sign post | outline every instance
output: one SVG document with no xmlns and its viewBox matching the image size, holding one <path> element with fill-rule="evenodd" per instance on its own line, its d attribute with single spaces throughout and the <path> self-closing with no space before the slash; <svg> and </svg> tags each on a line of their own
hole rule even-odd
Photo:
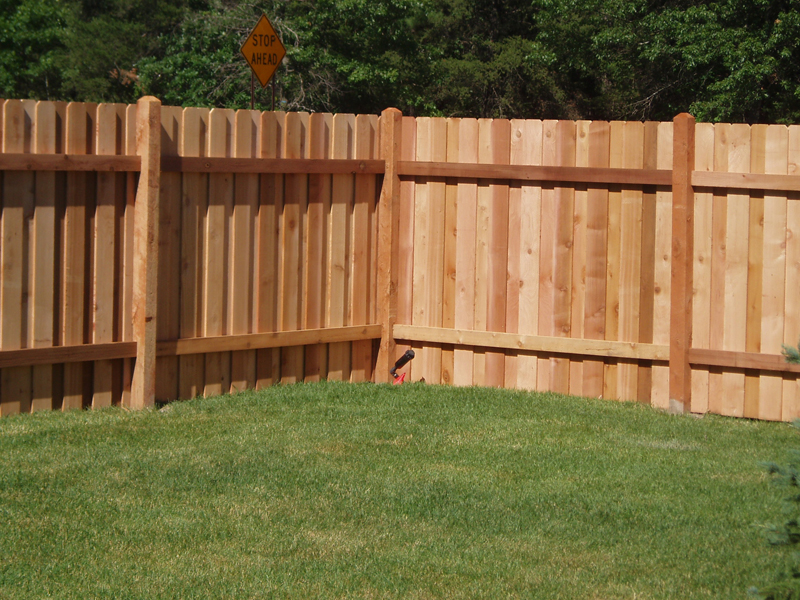
<svg viewBox="0 0 800 600">
<path fill-rule="evenodd" d="M 241 47 L 240 51 L 251 68 L 263 89 L 272 77 L 286 54 L 286 50 L 266 16 L 263 14 Z M 251 88 L 251 110 L 254 104 L 254 94 Z M 274 85 L 273 88 L 273 104 L 272 109 L 274 112 Z"/>
</svg>

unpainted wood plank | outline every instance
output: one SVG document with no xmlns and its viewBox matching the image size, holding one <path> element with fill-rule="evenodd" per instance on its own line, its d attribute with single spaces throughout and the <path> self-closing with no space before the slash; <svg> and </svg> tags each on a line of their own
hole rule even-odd
<svg viewBox="0 0 800 600">
<path fill-rule="evenodd" d="M 642 267 L 642 190 L 624 188 L 621 197 L 619 305 L 619 341 L 639 341 L 641 277 Z M 623 141 L 623 168 L 643 168 L 644 125 L 640 122 L 626 122 L 624 126 Z M 621 363 L 618 367 L 618 399 L 623 400 L 637 400 L 638 392 L 638 366 L 631 363 Z"/>
<path fill-rule="evenodd" d="M 525 183 L 520 185 L 519 195 L 518 287 L 517 300 L 518 306 L 517 331 L 521 334 L 538 334 L 539 306 L 539 257 L 542 190 L 540 186 Z M 543 124 L 541 120 L 521 120 L 512 122 L 511 145 L 511 164 L 541 165 L 542 157 Z M 535 354 L 528 352 L 521 352 L 517 359 L 517 376 L 515 386 L 519 389 L 536 390 L 539 360 Z"/>
<path fill-rule="evenodd" d="M 540 262 L 539 271 L 539 318 L 538 327 L 540 335 L 555 336 L 555 313 L 557 242 L 556 230 L 558 221 L 556 188 L 551 185 L 542 186 L 541 199 L 540 246 L 539 255 Z M 543 122 L 543 136 L 542 165 L 556 165 L 558 161 L 558 121 L 547 120 Z M 537 375 L 537 390 L 542 391 L 550 391 L 555 389 L 555 383 L 552 376 L 556 358 L 545 357 L 538 360 Z"/>
<path fill-rule="evenodd" d="M 327 327 L 338 327 L 348 324 L 349 290 L 349 272 L 348 263 L 351 223 L 354 198 L 354 181 L 351 175 L 337 174 L 332 177 L 332 189 L 327 254 Z M 336 159 L 348 159 L 354 156 L 355 115 L 338 114 L 333 116 L 332 156 Z M 351 371 L 351 343 L 337 343 L 329 345 L 328 372 L 328 379 L 340 381 L 349 381 Z"/>
<path fill-rule="evenodd" d="M 35 204 L 33 220 L 32 261 L 34 269 L 31 291 L 33 297 L 30 347 L 49 347 L 53 345 L 55 336 L 56 285 L 55 281 L 56 263 L 56 174 L 51 172 L 37 172 L 35 176 Z M 40 154 L 52 154 L 56 152 L 58 124 L 55 102 L 37 102 L 35 116 L 35 153 Z M 54 409 L 53 365 L 37 365 L 32 372 L 32 388 L 31 411 Z"/>
<path fill-rule="evenodd" d="M 136 191 L 139 173 L 126 173 L 123 206 L 121 207 L 119 228 L 121 237 L 120 262 L 120 286 L 119 318 L 122 341 L 133 341 L 133 258 Z M 136 128 L 137 114 L 137 105 L 133 104 L 126 107 L 125 114 L 124 153 L 128 156 L 137 156 Z M 131 406 L 131 392 L 134 364 L 134 358 L 126 358 L 122 360 L 121 403 L 124 406 Z"/>
<path fill-rule="evenodd" d="M 331 204 L 331 176 L 324 174 L 309 175 L 309 184 L 306 224 L 307 228 L 304 257 L 304 286 L 307 291 L 304 297 L 304 328 L 317 328 L 324 326 L 327 274 L 327 261 L 326 243 L 328 235 L 327 222 Z M 333 115 L 324 113 L 312 113 L 309 119 L 309 156 L 313 159 L 331 158 L 331 141 L 333 121 Z M 313 382 L 327 378 L 328 347 L 324 345 L 305 346 L 305 382 Z"/>
<path fill-rule="evenodd" d="M 454 327 L 460 329 L 474 329 L 476 258 L 477 180 L 462 180 L 457 182 L 456 255 L 455 262 L 456 276 Z M 465 118 L 459 121 L 458 146 L 458 162 L 478 162 L 478 120 Z M 473 353 L 471 349 L 458 347 L 454 349 L 453 383 L 458 386 L 468 386 L 473 384 Z"/>
<path fill-rule="evenodd" d="M 416 183 L 414 210 L 414 239 L 412 325 L 430 326 L 428 309 L 430 305 L 429 297 L 433 292 L 431 279 L 434 275 L 428 263 L 431 253 L 431 220 L 433 219 L 430 194 L 431 184 L 425 180 L 421 180 Z M 417 118 L 417 132 L 416 161 L 431 161 L 432 141 L 432 119 L 427 117 Z M 412 347 L 419 357 L 413 371 L 415 379 L 432 380 L 432 348 L 412 343 Z"/>
<path fill-rule="evenodd" d="M 301 174 L 285 175 L 284 186 L 284 200 L 281 233 L 281 252 L 280 277 L 281 285 L 280 326 L 282 331 L 300 330 L 302 323 L 303 273 L 302 240 L 307 202 L 308 182 L 307 175 Z M 286 158 L 306 158 L 308 149 L 306 140 L 308 129 L 308 113 L 287 113 L 286 118 L 284 141 L 284 154 Z M 281 350 L 281 382 L 285 384 L 304 380 L 303 348 L 289 347 Z"/>
<path fill-rule="evenodd" d="M 32 220 L 35 198 L 35 177 L 32 172 L 8 171 L 3 174 L 2 199 L 2 217 L 0 221 L 0 349 L 16 350 L 28 346 L 28 329 L 30 325 L 28 310 L 29 270 L 35 267 L 30 264 L 29 224 Z M 32 151 L 33 125 L 35 114 L 31 114 L 31 106 L 20 100 L 7 100 L 3 107 L 3 122 L 2 141 L 3 153 Z M 32 392 L 32 372 L 30 367 L 13 367 L 0 370 L 0 416 L 30 411 Z"/>
<path fill-rule="evenodd" d="M 203 309 L 204 313 L 203 336 L 217 336 L 229 333 L 226 328 L 228 277 L 228 252 L 227 225 L 231 214 L 234 190 L 233 174 L 211 173 L 209 177 L 208 207 L 205 218 L 204 237 Z M 234 111 L 225 109 L 212 109 L 209 115 L 207 156 L 222 157 L 231 155 L 234 120 Z M 230 388 L 230 353 L 208 353 L 205 357 L 205 373 L 204 396 L 212 396 L 227 392 Z"/>
<path fill-rule="evenodd" d="M 487 329 L 491 331 L 505 332 L 506 325 L 508 268 L 509 238 L 509 182 L 495 181 L 490 184 L 488 271 Z M 510 164 L 510 147 L 511 133 L 510 122 L 505 119 L 493 119 L 491 130 L 491 158 L 493 164 L 506 165 Z M 505 367 L 505 352 L 486 351 L 486 385 L 493 387 L 504 387 Z"/>
<path fill-rule="evenodd" d="M 416 183 L 413 179 L 406 178 L 400 180 L 400 192 L 397 275 L 398 281 L 397 306 L 397 323 L 411 324 L 413 311 L 413 285 L 414 239 L 415 232 L 414 215 Z M 409 161 L 415 160 L 416 152 L 416 117 L 401 117 L 401 159 Z M 395 346 L 396 357 L 402 356 L 411 346 L 404 344 L 399 344 Z M 404 368 L 408 378 L 412 377 L 414 369 L 413 361 Z"/>
<path fill-rule="evenodd" d="M 375 211 L 376 183 L 374 175 L 354 175 L 354 200 L 352 218 L 349 265 L 351 275 L 350 282 L 349 305 L 350 321 L 351 325 L 363 325 L 369 322 L 372 309 L 370 301 L 372 289 L 375 285 L 374 276 L 371 272 L 371 251 L 374 243 L 372 228 L 373 215 Z M 354 153 L 356 159 L 371 159 L 377 157 L 377 120 L 371 115 L 358 115 L 355 120 Z M 372 341 L 353 342 L 351 347 L 352 363 L 350 380 L 354 382 L 369 381 L 373 375 Z"/>
<path fill-rule="evenodd" d="M 622 189 L 618 186 L 610 186 L 608 198 L 607 239 L 607 251 L 605 329 L 606 340 L 619 340 L 620 329 L 621 253 Z M 624 134 L 624 122 L 612 121 L 610 125 L 610 139 L 609 168 L 623 168 Z M 619 399 L 620 393 L 618 386 L 618 362 L 612 360 L 605 363 L 603 397 L 607 399 Z"/>
<path fill-rule="evenodd" d="M 747 292 L 746 351 L 760 353 L 761 341 L 761 330 L 764 242 L 764 193 L 759 190 L 750 193 L 750 202 Z M 750 138 L 750 172 L 761 174 L 765 173 L 766 137 L 767 126 L 758 124 L 751 127 Z M 745 371 L 744 404 L 744 417 L 756 419 L 759 412 L 759 397 L 760 377 L 758 371 Z"/>
<path fill-rule="evenodd" d="M 692 348 L 710 349 L 710 328 L 712 308 L 712 256 L 713 208 L 714 196 L 712 190 L 697 190 L 695 194 L 694 262 L 693 267 L 695 292 L 693 300 L 692 329 L 693 334 Z M 695 170 L 707 172 L 714 169 L 714 125 L 710 123 L 697 123 L 695 131 Z M 706 413 L 709 408 L 709 373 L 707 369 L 693 368 L 692 373 L 692 393 L 691 411 L 695 413 Z M 668 396 L 659 403 L 654 402 L 654 406 L 668 409 Z"/>
<path fill-rule="evenodd" d="M 715 188 L 712 203 L 712 239 L 711 272 L 711 307 L 716 307 L 711 312 L 709 323 L 709 349 L 722 350 L 725 324 L 726 280 L 726 266 L 727 252 L 726 245 L 728 216 L 728 201 L 725 190 Z M 728 172 L 730 124 L 715 124 L 714 129 L 714 172 Z M 724 391 L 722 369 L 712 368 L 709 373 L 708 404 L 708 411 L 721 415 Z"/>
<path fill-rule="evenodd" d="M 260 189 L 256 231 L 256 261 L 257 283 L 254 300 L 255 326 L 257 332 L 273 332 L 278 330 L 279 282 L 279 249 L 284 176 L 279 174 L 261 174 L 260 179 Z M 258 154 L 260 158 L 278 158 L 283 156 L 283 135 L 286 116 L 281 112 L 262 112 Z M 256 387 L 260 389 L 270 386 L 280 381 L 280 348 L 257 350 L 256 361 Z"/>
<path fill-rule="evenodd" d="M 591 187 L 587 192 L 586 272 L 585 311 L 583 332 L 586 339 L 605 339 L 606 313 L 606 293 L 608 222 L 608 187 Z M 610 124 L 604 121 L 593 121 L 589 128 L 589 149 L 588 164 L 592 167 L 607 168 L 609 164 L 610 140 Z M 604 394 L 604 361 L 585 359 L 583 367 L 584 379 L 582 389 L 583 395 L 598 398 Z"/>
<path fill-rule="evenodd" d="M 259 194 L 259 179 L 257 174 L 242 174 L 234 174 L 234 199 L 230 223 L 229 256 L 230 260 L 229 275 L 228 321 L 230 334 L 237 335 L 253 332 L 253 307 L 255 280 L 254 247 L 254 226 Z M 235 158 L 256 158 L 261 116 L 259 111 L 240 110 L 235 113 L 233 152 Z M 256 387 L 256 350 L 231 352 L 231 394 Z"/>
<path fill-rule="evenodd" d="M 584 320 L 586 297 L 586 269 L 587 257 L 586 253 L 588 208 L 588 188 L 584 185 L 576 185 L 574 195 L 572 246 L 572 269 L 570 321 L 570 338 L 584 338 Z M 589 153 L 589 135 L 590 121 L 578 121 L 576 125 L 575 166 L 588 167 Z M 569 390 L 571 395 L 583 396 L 583 357 L 573 357 L 570 362 L 570 375 Z"/>
<path fill-rule="evenodd" d="M 181 178 L 181 229 L 180 310 L 179 333 L 181 338 L 201 337 L 203 330 L 203 308 L 204 244 L 203 225 L 208 206 L 208 175 L 200 173 L 182 173 Z M 181 156 L 200 157 L 206 153 L 209 110 L 200 108 L 185 108 L 183 112 L 179 152 Z M 179 356 L 178 363 L 178 398 L 189 399 L 202 395 L 204 390 L 204 371 L 205 359 L 201 354 Z"/>
<path fill-rule="evenodd" d="M 161 148 L 161 102 L 152 96 L 146 96 L 137 101 L 136 139 L 137 153 L 141 158 L 141 171 L 136 194 L 136 204 L 134 228 L 133 287 L 133 337 L 136 343 L 136 359 L 131 386 L 130 407 L 136 409 L 154 406 L 156 391 L 156 342 L 157 338 L 159 219 Z"/>
<path fill-rule="evenodd" d="M 442 314 L 442 327 L 452 328 L 455 326 L 456 296 L 457 228 L 457 209 L 458 181 L 449 179 L 446 181 L 445 204 L 444 233 L 444 246 Z M 456 118 L 447 119 L 447 142 L 446 157 L 447 161 L 457 163 L 459 159 L 460 119 Z M 442 348 L 441 382 L 445 384 L 452 384 L 454 380 L 454 347 L 447 345 Z"/>
<path fill-rule="evenodd" d="M 760 352 L 779 354 L 784 342 L 785 316 L 787 227 L 788 223 L 788 197 L 768 192 L 764 198 L 763 243 L 763 275 L 761 309 L 760 345 Z M 772 125 L 767 128 L 765 138 L 765 172 L 769 174 L 788 174 L 789 130 L 784 125 Z M 758 418 L 768 420 L 782 420 L 783 378 L 772 374 L 763 373 L 760 379 Z"/>
<path fill-rule="evenodd" d="M 478 331 L 488 331 L 488 304 L 490 300 L 489 277 L 489 259 L 491 239 L 491 221 L 492 191 L 487 181 L 479 181 L 477 191 L 475 281 L 474 329 Z M 492 151 L 492 119 L 478 119 L 478 159 L 481 164 L 492 164 L 493 160 Z M 473 348 L 473 384 L 479 386 L 487 385 L 486 376 L 486 353 L 485 348 Z"/>
<path fill-rule="evenodd" d="M 748 256 L 749 240 L 749 199 L 747 195 L 728 193 L 727 229 L 726 234 L 726 259 L 723 349 L 737 351 L 746 350 Z M 748 172 L 750 168 L 750 126 L 742 124 L 732 124 L 730 130 L 728 164 L 728 172 Z M 723 372 L 723 391 L 722 414 L 729 416 L 742 416 L 744 411 L 744 373 L 736 370 Z"/>
<path fill-rule="evenodd" d="M 670 339 L 671 258 L 672 238 L 672 194 L 670 189 L 658 188 L 655 194 L 655 227 L 653 292 L 653 327 L 652 344 L 669 345 Z M 663 409 L 669 409 L 669 365 L 652 364 L 651 394 L 650 401 L 652 406 Z M 671 122 L 661 122 L 657 126 L 656 165 L 658 169 L 673 169 L 673 127 Z M 696 273 L 693 281 L 697 282 Z"/>
<path fill-rule="evenodd" d="M 641 195 L 641 212 L 642 216 L 641 239 L 641 258 L 640 263 L 641 271 L 639 285 L 639 327 L 638 340 L 643 343 L 652 343 L 654 333 L 655 287 L 656 249 L 656 187 L 644 186 Z M 649 121 L 644 123 L 643 150 L 643 169 L 655 169 L 658 161 L 658 123 Z M 653 364 L 643 361 L 638 364 L 636 398 L 640 403 L 652 404 Z"/>
<path fill-rule="evenodd" d="M 92 304 L 91 308 L 92 330 L 91 343 L 106 343 L 114 341 L 115 317 L 117 313 L 116 275 L 117 261 L 117 207 L 120 188 L 124 188 L 124 175 L 104 172 L 97 174 L 97 192 L 92 234 L 94 238 L 92 246 Z M 97 108 L 96 149 L 98 155 L 117 155 L 123 151 L 124 117 L 124 105 L 100 104 Z M 93 364 L 93 390 L 91 403 L 93 408 L 107 407 L 120 400 L 114 397 L 115 377 L 115 363 L 109 360 L 99 360 Z"/>
<path fill-rule="evenodd" d="M 62 226 L 62 309 L 60 345 L 72 345 L 85 343 L 85 302 L 86 266 L 88 261 L 87 224 L 88 184 L 89 173 L 71 172 L 67 174 L 66 206 Z M 90 111 L 94 112 L 95 106 L 73 102 L 67 106 L 65 153 L 70 154 L 90 154 L 92 143 L 87 131 L 91 123 Z M 82 408 L 84 404 L 84 381 L 86 365 L 78 363 L 64 365 L 63 397 L 62 406 L 64 410 Z"/>
<path fill-rule="evenodd" d="M 794 192 L 788 195 L 786 239 L 786 264 L 784 314 L 784 344 L 797 347 L 800 342 L 800 298 L 796 292 L 800 287 L 800 193 Z M 783 399 L 781 417 L 782 421 L 792 421 L 800 416 L 800 378 L 785 378 L 783 388 Z M 794 125 L 788 127 L 788 146 L 787 175 L 800 176 L 800 126 Z"/>
</svg>

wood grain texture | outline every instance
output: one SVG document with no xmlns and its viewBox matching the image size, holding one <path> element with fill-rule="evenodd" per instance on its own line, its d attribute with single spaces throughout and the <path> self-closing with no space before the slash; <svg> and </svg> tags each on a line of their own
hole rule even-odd
<svg viewBox="0 0 800 600">
<path fill-rule="evenodd" d="M 350 304 L 349 292 L 350 288 L 349 279 L 350 230 L 354 197 L 354 182 L 352 176 L 339 174 L 333 176 L 328 245 L 327 302 L 327 327 L 338 327 L 348 324 L 348 308 Z M 337 114 L 333 119 L 332 153 L 334 158 L 346 159 L 354 156 L 355 115 Z M 351 346 L 347 342 L 329 345 L 328 378 L 334 380 L 349 381 L 351 372 Z"/>
<path fill-rule="evenodd" d="M 539 257 L 542 189 L 538 186 L 533 184 L 520 184 L 519 189 L 519 202 L 518 281 L 518 307 L 517 330 L 520 334 L 538 335 L 539 315 Z M 542 156 L 543 125 L 541 120 L 512 121 L 511 144 L 511 163 L 518 164 L 541 165 Z M 517 360 L 517 377 L 515 387 L 528 390 L 536 389 L 538 373 L 538 359 L 536 354 L 528 352 L 519 352 Z M 508 217 L 511 224 L 511 210 Z"/>
<path fill-rule="evenodd" d="M 280 239 L 284 176 L 280 174 L 265 174 L 259 176 L 260 188 L 255 228 L 256 242 L 255 257 L 257 280 L 254 292 L 255 322 L 255 332 L 278 332 L 279 282 Z M 281 112 L 263 112 L 261 116 L 260 136 L 258 144 L 260 158 L 276 158 L 283 156 L 283 140 L 285 121 L 285 115 Z M 256 352 L 256 387 L 259 389 L 270 386 L 280 381 L 280 350 L 276 348 L 262 350 Z"/>
<path fill-rule="evenodd" d="M 447 180 L 445 195 L 444 240 L 442 310 L 442 326 L 450 328 L 455 327 L 457 240 L 457 202 L 458 188 L 456 180 Z M 460 129 L 460 119 L 446 119 L 447 137 L 446 158 L 448 162 L 458 162 L 459 157 Z M 448 345 L 442 348 L 441 371 L 441 383 L 452 384 L 454 380 L 454 348 Z"/>
<path fill-rule="evenodd" d="M 606 339 L 606 277 L 607 265 L 609 194 L 607 188 L 593 188 L 587 190 L 587 217 L 586 264 L 584 334 L 587 339 Z M 589 126 L 589 153 L 588 162 L 590 166 L 605 168 L 609 165 L 610 142 L 610 126 L 608 122 L 596 121 Z M 597 360 L 585 360 L 583 369 L 584 379 L 582 390 L 583 395 L 598 398 L 604 394 L 604 362 Z"/>
<path fill-rule="evenodd" d="M 557 217 L 555 187 L 543 186 L 541 193 L 541 210 L 539 260 L 539 302 L 538 329 L 540 335 L 549 336 L 557 335 L 554 327 L 555 311 L 556 260 L 557 256 L 556 249 L 557 239 L 556 235 Z M 542 165 L 556 165 L 558 158 L 558 121 L 543 121 Z M 554 390 L 552 372 L 556 359 L 549 357 L 543 357 L 538 359 L 537 374 L 537 390 L 542 391 Z"/>
<path fill-rule="evenodd" d="M 413 316 L 413 285 L 414 239 L 415 232 L 414 215 L 416 184 L 414 180 L 406 179 L 400 179 L 400 191 L 399 221 L 398 242 L 398 262 L 397 323 L 411 324 Z M 416 119 L 412 117 L 401 117 L 401 159 L 408 160 L 413 160 L 416 155 Z M 395 349 L 397 358 L 411 347 L 400 343 Z M 414 365 L 412 361 L 405 367 L 409 377 L 413 375 Z"/>
<path fill-rule="evenodd" d="M 692 327 L 693 335 L 692 348 L 710 349 L 712 313 L 712 281 L 714 214 L 713 210 L 714 198 L 713 190 L 695 190 L 694 262 L 693 266 L 695 294 L 693 301 Z M 699 171 L 711 171 L 714 167 L 714 125 L 709 123 L 697 123 L 695 130 L 695 161 L 694 170 Z M 691 412 L 704 413 L 709 410 L 709 372 L 705 369 L 693 369 L 691 375 Z"/>
<path fill-rule="evenodd" d="M 785 317 L 784 328 L 784 344 L 796 346 L 800 343 L 800 299 L 796 292 L 800 287 L 800 201 L 800 193 L 795 192 L 788 195 L 786 242 L 786 270 L 784 312 Z M 800 379 L 784 378 L 781 420 L 790 421 L 800 416 Z M 800 176 L 800 126 L 793 125 L 788 128 L 787 175 Z"/>
<path fill-rule="evenodd" d="M 477 181 L 460 180 L 457 185 L 456 252 L 456 276 L 454 328 L 469 329 L 474 328 L 476 257 Z M 478 121 L 474 119 L 460 119 L 459 124 L 459 149 L 458 158 L 459 162 L 478 161 Z M 453 384 L 460 386 L 468 386 L 473 384 L 473 353 L 470 349 L 454 348 Z"/>
<path fill-rule="evenodd" d="M 217 336 L 229 333 L 226 329 L 228 292 L 229 260 L 228 224 L 232 210 L 234 189 L 233 174 L 214 173 L 209 175 L 208 186 L 208 205 L 205 217 L 204 230 L 203 315 L 203 336 Z M 209 114 L 208 134 L 206 138 L 208 145 L 206 153 L 210 156 L 230 156 L 233 151 L 234 111 L 225 109 L 212 109 Z M 204 370 L 205 380 L 203 392 L 205 396 L 217 395 L 230 390 L 230 353 L 210 353 L 205 356 Z"/>
<path fill-rule="evenodd" d="M 579 339 L 584 337 L 584 321 L 586 297 L 586 268 L 587 256 L 586 252 L 587 238 L 588 203 L 588 190 L 585 185 L 578 184 L 575 189 L 574 198 L 572 244 L 572 271 L 571 292 L 570 337 Z M 575 165 L 579 166 L 588 167 L 589 153 L 589 121 L 577 121 L 576 126 Z M 570 375 L 569 386 L 570 394 L 583 396 L 583 361 L 581 356 L 575 359 L 570 361 Z"/>
<path fill-rule="evenodd" d="M 610 186 L 608 195 L 606 269 L 605 334 L 605 340 L 618 340 L 620 317 L 621 235 L 622 189 L 618 186 Z M 612 168 L 621 168 L 623 163 L 624 133 L 624 123 L 615 121 L 610 123 L 609 135 L 610 139 L 609 164 Z M 605 363 L 603 397 L 609 399 L 618 399 L 618 366 L 616 361 L 609 361 Z"/>
</svg>

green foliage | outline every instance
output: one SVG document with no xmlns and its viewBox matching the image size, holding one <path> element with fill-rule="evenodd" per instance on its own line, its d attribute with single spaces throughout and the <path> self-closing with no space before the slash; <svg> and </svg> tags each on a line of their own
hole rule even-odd
<svg viewBox="0 0 800 600">
<path fill-rule="evenodd" d="M 800 343 L 798 347 L 794 347 L 786 345 L 783 346 L 783 352 L 786 362 L 794 364 L 800 364 Z"/>
<path fill-rule="evenodd" d="M 132 101 L 142 94 L 154 94 L 169 104 L 240 108 L 250 105 L 250 72 L 238 49 L 261 12 L 267 14 L 288 50 L 276 80 L 278 105 L 281 109 L 373 113 L 394 105 L 406 114 L 485 117 L 625 119 L 670 119 L 679 112 L 689 111 L 703 121 L 796 123 L 800 115 L 800 0 L 513 0 L 110 0 L 0 0 L 0 93 L 6 96 L 101 101 Z M 270 91 L 258 92 L 259 107 L 268 107 Z"/>
</svg>

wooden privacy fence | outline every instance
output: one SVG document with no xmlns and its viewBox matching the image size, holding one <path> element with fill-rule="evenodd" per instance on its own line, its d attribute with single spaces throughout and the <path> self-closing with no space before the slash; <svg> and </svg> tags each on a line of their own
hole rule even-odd
<svg viewBox="0 0 800 600">
<path fill-rule="evenodd" d="M 410 118 L 388 108 L 381 117 L 161 107 L 156 99 L 143 99 L 138 106 L 70 104 L 8 100 L 3 103 L 0 317 L 0 413 L 116 403 L 139 406 L 162 400 L 323 378 L 386 381 L 393 360 L 408 346 L 419 353 L 409 367 L 412 380 L 544 390 L 648 402 L 660 407 L 769 419 L 800 417 L 799 369 L 784 364 L 780 347 L 800 338 L 800 176 L 800 127 L 696 124 L 687 114 L 665 123 Z"/>
</svg>

